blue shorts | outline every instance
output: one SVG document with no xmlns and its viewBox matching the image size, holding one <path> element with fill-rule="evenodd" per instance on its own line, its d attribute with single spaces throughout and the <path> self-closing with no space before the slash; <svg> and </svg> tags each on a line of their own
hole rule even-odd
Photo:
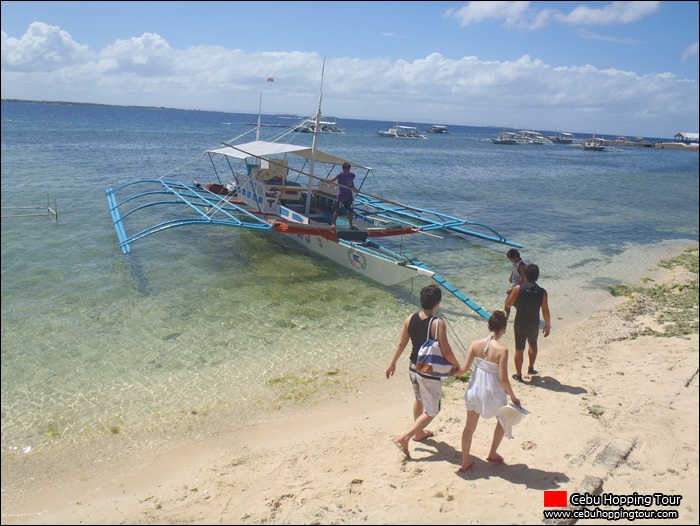
<svg viewBox="0 0 700 526">
<path fill-rule="evenodd" d="M 535 324 L 520 326 L 514 326 L 515 348 L 516 351 L 524 351 L 527 343 L 533 345 L 537 344 L 539 333 L 539 322 Z"/>
</svg>

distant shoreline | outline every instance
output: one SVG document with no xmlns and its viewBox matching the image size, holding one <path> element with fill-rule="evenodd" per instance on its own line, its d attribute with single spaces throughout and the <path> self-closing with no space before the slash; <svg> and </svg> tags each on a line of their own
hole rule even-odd
<svg viewBox="0 0 700 526">
<path fill-rule="evenodd" d="M 108 104 L 98 103 L 77 102 L 63 101 L 40 101 L 21 99 L 4 99 L 3 97 L 2 102 L 16 102 L 40 104 L 49 104 L 73 106 L 74 105 L 105 107 L 131 108 L 150 109 L 164 110 L 187 111 L 201 111 L 205 112 L 210 110 L 198 110 L 194 109 L 190 110 L 177 108 L 149 106 L 127 105 Z"/>
</svg>

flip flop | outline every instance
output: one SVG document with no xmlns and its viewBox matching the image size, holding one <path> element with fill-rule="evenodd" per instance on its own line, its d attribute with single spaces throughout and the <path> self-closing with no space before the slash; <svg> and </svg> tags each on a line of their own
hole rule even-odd
<svg viewBox="0 0 700 526">
<path fill-rule="evenodd" d="M 524 381 L 522 379 L 522 375 L 513 374 L 512 377 L 515 380 L 520 382 Z"/>
<path fill-rule="evenodd" d="M 474 463 L 473 463 L 468 466 L 469 467 L 463 468 L 464 467 L 459 467 L 458 472 L 460 473 L 464 473 L 471 469 L 474 465 Z"/>
<path fill-rule="evenodd" d="M 418 439 L 414 437 L 413 440 L 417 442 L 422 442 L 427 439 L 430 438 L 434 437 L 434 433 L 432 431 L 428 431 L 426 435 L 423 438 L 419 439 Z"/>
<path fill-rule="evenodd" d="M 501 458 L 487 458 L 486 460 L 490 463 L 503 463 L 505 459 Z"/>
<path fill-rule="evenodd" d="M 533 368 L 529 368 L 528 371 L 528 375 L 537 375 L 539 374 L 538 371 Z"/>
</svg>

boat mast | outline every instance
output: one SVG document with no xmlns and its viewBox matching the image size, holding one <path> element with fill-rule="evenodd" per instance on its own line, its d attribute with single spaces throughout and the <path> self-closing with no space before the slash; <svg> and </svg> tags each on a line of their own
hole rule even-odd
<svg viewBox="0 0 700 526">
<path fill-rule="evenodd" d="M 312 145 L 312 151 L 309 169 L 311 175 L 308 179 L 306 199 L 305 210 L 305 214 L 309 215 L 311 207 L 311 203 L 313 187 L 313 183 L 315 172 L 314 173 L 318 137 L 320 128 L 322 96 L 322 88 L 325 69 L 325 55 L 324 57 L 322 69 L 322 74 L 318 107 L 315 118 L 315 122 Z"/>
<path fill-rule="evenodd" d="M 257 125 L 256 134 L 256 141 L 260 141 L 261 120 L 261 116 L 262 96 L 262 92 L 260 93 L 259 104 L 259 112 Z"/>
</svg>

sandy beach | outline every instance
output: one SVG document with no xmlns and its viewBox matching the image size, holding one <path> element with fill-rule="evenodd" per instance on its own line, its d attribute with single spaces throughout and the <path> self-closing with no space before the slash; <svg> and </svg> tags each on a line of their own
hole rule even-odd
<svg viewBox="0 0 700 526">
<path fill-rule="evenodd" d="M 304 417 L 242 429 L 234 437 L 224 436 L 135 459 L 133 463 L 105 466 L 86 477 L 79 466 L 67 467 L 62 478 L 2 480 L 2 524 L 571 524 L 576 521 L 545 519 L 544 511 L 564 508 L 544 507 L 545 491 L 563 491 L 570 495 L 647 496 L 660 495 L 652 505 L 589 505 L 587 509 L 677 512 L 677 518 L 636 518 L 636 524 L 697 524 L 699 519 L 698 484 L 698 333 L 668 337 L 655 336 L 648 331 L 667 331 L 675 324 L 658 316 L 673 310 L 656 303 L 656 296 L 608 297 L 591 317 L 565 326 L 557 325 L 557 313 L 553 311 L 553 334 L 541 340 L 536 375 L 513 387 L 529 415 L 513 429 L 514 439 L 505 438 L 499 450 L 506 463 L 498 465 L 485 462 L 495 420 L 480 420 L 471 451 L 476 464 L 467 474 L 458 473 L 461 435 L 465 420 L 464 395 L 466 383 L 452 380 L 444 389 L 442 410 L 430 427 L 435 437 L 410 445 L 412 459 L 408 460 L 394 444 L 396 436 L 411 426 L 412 391 L 404 367 L 389 381 L 383 376 L 394 349 L 386 349 L 386 363 L 377 364 L 377 380 L 364 391 L 351 394 L 344 400 L 317 405 Z M 697 275 L 681 266 L 670 268 L 650 267 L 647 280 L 637 285 L 646 289 L 666 285 L 666 294 L 678 295 L 695 283 L 695 305 L 671 314 L 672 319 L 697 319 Z M 511 329 L 501 341 L 513 351 Z M 578 521 L 598 524 L 612 521 L 600 518 Z"/>
</svg>

